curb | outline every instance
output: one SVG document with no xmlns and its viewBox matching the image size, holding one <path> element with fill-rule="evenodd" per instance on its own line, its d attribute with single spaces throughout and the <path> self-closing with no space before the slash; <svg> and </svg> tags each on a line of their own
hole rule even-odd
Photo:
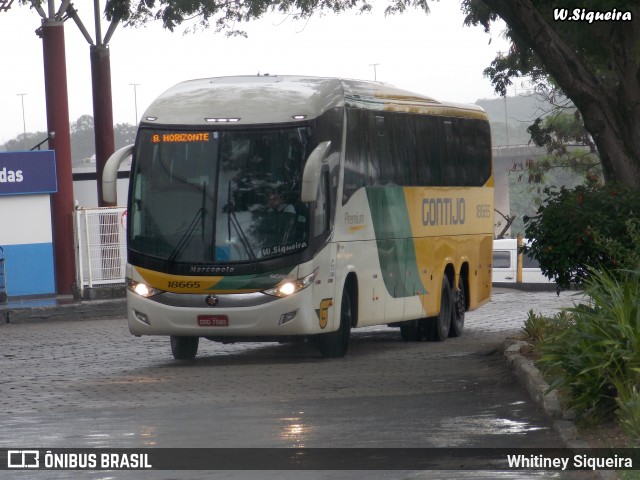
<svg viewBox="0 0 640 480">
<path fill-rule="evenodd" d="M 546 412 L 552 419 L 554 431 L 558 433 L 567 448 L 590 448 L 589 444 L 582 438 L 572 420 L 573 416 L 571 411 L 564 410 L 561 404 L 556 389 L 549 391 L 550 386 L 544 379 L 532 360 L 527 359 L 523 354 L 531 350 L 531 346 L 528 342 L 511 339 L 506 339 L 503 344 L 503 353 L 514 374 L 525 387 L 534 402 Z M 613 480 L 617 478 L 615 471 L 594 471 L 595 478 L 603 480 Z"/>
<path fill-rule="evenodd" d="M 70 321 L 113 318 L 126 316 L 126 301 L 123 297 L 118 299 L 82 301 L 65 304 L 52 305 L 48 306 L 20 307 L 0 309 L 0 326 L 3 324 L 14 324 L 35 323 L 53 321 Z"/>
</svg>

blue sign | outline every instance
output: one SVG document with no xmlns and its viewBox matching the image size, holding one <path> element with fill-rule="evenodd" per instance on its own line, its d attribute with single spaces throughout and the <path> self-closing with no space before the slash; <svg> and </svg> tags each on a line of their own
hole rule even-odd
<svg viewBox="0 0 640 480">
<path fill-rule="evenodd" d="M 57 180 L 56 175 L 55 152 L 50 150 L 37 151 L 0 152 L 0 195 L 36 194 L 57 192 Z"/>
</svg>

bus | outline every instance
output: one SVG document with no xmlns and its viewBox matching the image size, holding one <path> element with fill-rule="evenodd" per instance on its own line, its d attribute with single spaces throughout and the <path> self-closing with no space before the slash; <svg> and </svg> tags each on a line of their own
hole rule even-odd
<svg viewBox="0 0 640 480">
<path fill-rule="evenodd" d="M 445 103 L 382 83 L 334 78 L 266 75 L 210 78 L 182 82 L 166 91 L 149 106 L 140 122 L 135 143 L 114 153 L 105 166 L 103 178 L 104 199 L 114 203 L 117 167 L 125 158 L 132 157 L 127 207 L 127 309 L 129 331 L 134 335 L 168 335 L 174 359 L 194 359 L 201 338 L 222 342 L 303 340 L 314 343 L 323 357 L 342 357 L 347 353 L 351 329 L 375 325 L 397 326 L 404 341 L 441 340 L 463 333 L 465 313 L 490 300 L 492 279 L 493 199 L 490 130 L 486 114 L 479 106 Z"/>
</svg>

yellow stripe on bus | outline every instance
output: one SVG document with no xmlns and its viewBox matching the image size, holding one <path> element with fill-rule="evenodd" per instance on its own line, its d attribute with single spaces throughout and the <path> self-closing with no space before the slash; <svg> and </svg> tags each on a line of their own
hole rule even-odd
<svg viewBox="0 0 640 480">
<path fill-rule="evenodd" d="M 177 293 L 210 293 L 215 287 L 224 277 L 222 276 L 195 276 L 173 275 L 146 269 L 136 266 L 135 269 L 139 275 L 143 278 L 145 283 L 152 287 L 165 291 Z"/>
</svg>

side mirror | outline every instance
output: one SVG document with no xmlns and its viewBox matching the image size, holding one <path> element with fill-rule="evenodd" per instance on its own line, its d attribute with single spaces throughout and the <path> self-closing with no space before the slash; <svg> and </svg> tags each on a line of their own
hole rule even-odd
<svg viewBox="0 0 640 480">
<path fill-rule="evenodd" d="M 316 200 L 319 181 L 323 162 L 331 144 L 331 141 L 324 141 L 319 144 L 312 152 L 309 156 L 305 165 L 302 177 L 301 201 L 305 203 L 309 203 Z"/>
<path fill-rule="evenodd" d="M 119 167 L 124 160 L 132 154 L 133 149 L 133 145 L 129 145 L 122 148 L 113 153 L 106 162 L 102 175 L 102 194 L 104 202 L 115 205 L 117 201 L 117 175 Z"/>
</svg>

